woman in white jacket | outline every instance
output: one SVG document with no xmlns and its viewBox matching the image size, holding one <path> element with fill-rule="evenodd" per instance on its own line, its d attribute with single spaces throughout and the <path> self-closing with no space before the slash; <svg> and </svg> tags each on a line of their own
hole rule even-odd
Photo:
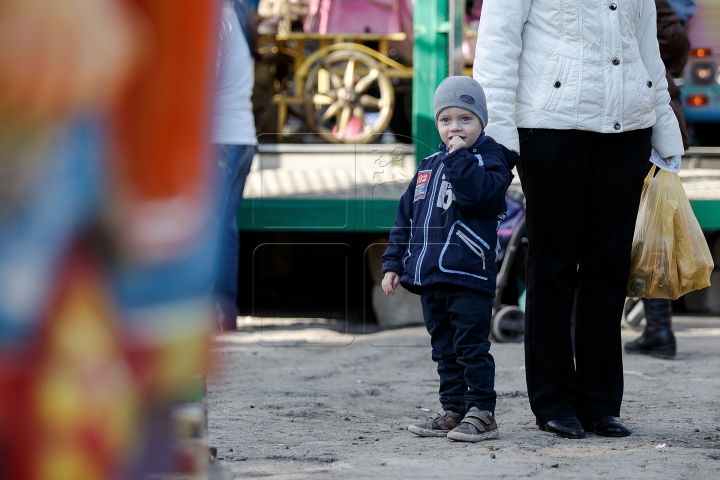
<svg viewBox="0 0 720 480">
<path fill-rule="evenodd" d="M 670 106 L 665 73 L 656 38 L 656 16 L 654 0 L 485 0 L 480 22 L 473 77 L 484 86 L 490 115 L 486 133 L 521 155 L 518 171 L 527 200 L 527 223 L 529 242 L 525 343 L 527 383 L 530 403 L 540 428 L 567 438 L 583 438 L 586 430 L 605 436 L 623 436 L 631 434 L 619 419 L 623 390 L 622 350 L 620 340 L 620 322 L 629 271 L 632 236 L 647 164 L 653 146 L 664 158 L 684 153 L 679 126 Z M 575 362 L 571 339 L 571 317 L 575 303 Z"/>
</svg>

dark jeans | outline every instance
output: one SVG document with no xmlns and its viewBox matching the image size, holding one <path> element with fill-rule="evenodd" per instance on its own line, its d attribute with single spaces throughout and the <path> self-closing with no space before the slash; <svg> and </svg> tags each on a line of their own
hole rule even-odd
<svg viewBox="0 0 720 480">
<path fill-rule="evenodd" d="M 632 239 L 646 167 L 651 153 L 651 129 L 609 134 L 571 130 L 520 129 L 521 161 L 518 168 L 527 203 L 528 258 L 525 348 L 527 385 L 531 408 L 540 424 L 565 416 L 588 418 L 619 415 L 623 392 L 623 375 L 620 325 L 630 265 Z M 574 362 L 571 336 L 571 318 L 574 302 L 576 307 L 575 354 Z"/>
<path fill-rule="evenodd" d="M 220 180 L 219 190 L 220 194 L 219 206 L 220 236 L 214 293 L 217 304 L 218 320 L 221 328 L 233 330 L 236 328 L 238 283 L 239 251 L 240 244 L 236 216 L 241 203 L 246 178 L 250 170 L 256 146 L 250 145 L 216 145 Z"/>
<path fill-rule="evenodd" d="M 440 284 L 423 287 L 421 293 L 422 308 L 427 329 L 431 336 L 432 358 L 437 364 L 437 370 L 440 377 L 440 402 L 443 409 L 465 414 L 470 407 L 474 406 L 481 410 L 494 411 L 496 399 L 494 387 L 495 366 L 493 356 L 489 353 L 490 345 L 489 336 L 491 325 L 492 298 L 471 289 L 449 284 Z"/>
</svg>

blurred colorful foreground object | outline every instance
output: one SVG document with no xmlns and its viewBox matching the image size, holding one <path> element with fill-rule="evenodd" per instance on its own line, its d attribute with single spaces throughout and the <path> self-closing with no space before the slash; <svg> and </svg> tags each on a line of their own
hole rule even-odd
<svg viewBox="0 0 720 480">
<path fill-rule="evenodd" d="M 201 477 L 207 473 L 207 462 L 173 440 L 179 430 L 187 430 L 188 417 L 198 423 L 197 408 L 185 406 L 173 412 L 173 404 L 202 401 L 204 374 L 208 366 L 207 336 L 213 326 L 210 294 L 218 230 L 211 224 L 213 200 L 207 135 L 215 57 L 217 4 L 192 0 L 6 0 L 0 3 L 0 184 L 0 478 L 4 480 L 75 480 L 141 478 L 152 472 L 184 471 Z M 196 443 L 197 434 L 178 432 Z"/>
</svg>

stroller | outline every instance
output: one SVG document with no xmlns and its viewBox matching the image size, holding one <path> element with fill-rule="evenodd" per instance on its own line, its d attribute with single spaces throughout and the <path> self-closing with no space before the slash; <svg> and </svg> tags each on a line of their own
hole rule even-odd
<svg viewBox="0 0 720 480">
<path fill-rule="evenodd" d="M 525 280 L 526 250 L 527 240 L 525 226 L 525 199 L 522 191 L 511 186 L 506 195 L 506 200 L 508 208 L 506 218 L 500 225 L 498 231 L 499 246 L 496 294 L 493 305 L 492 328 L 491 332 L 494 339 L 500 342 L 519 343 L 523 341 L 524 337 Z"/>
</svg>

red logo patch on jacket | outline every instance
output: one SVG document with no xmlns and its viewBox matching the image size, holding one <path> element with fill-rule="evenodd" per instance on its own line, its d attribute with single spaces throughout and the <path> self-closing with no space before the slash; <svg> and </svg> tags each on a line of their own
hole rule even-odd
<svg viewBox="0 0 720 480">
<path fill-rule="evenodd" d="M 414 201 L 420 200 L 425 198 L 427 190 L 431 176 L 432 170 L 426 170 L 422 171 L 418 171 L 415 191 L 414 196 Z"/>
</svg>

